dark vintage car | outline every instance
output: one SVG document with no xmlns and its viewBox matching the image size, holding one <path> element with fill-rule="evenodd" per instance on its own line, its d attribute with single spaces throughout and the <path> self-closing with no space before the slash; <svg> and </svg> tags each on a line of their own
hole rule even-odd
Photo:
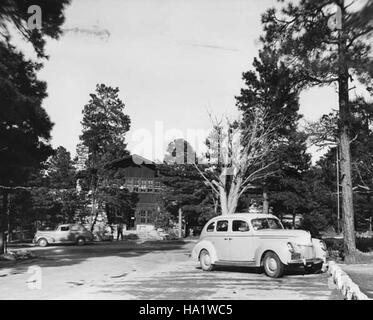
<svg viewBox="0 0 373 320">
<path fill-rule="evenodd" d="M 79 224 L 61 224 L 54 230 L 48 231 L 44 231 L 38 230 L 35 235 L 33 241 L 34 243 L 40 245 L 38 246 L 44 247 L 49 244 L 66 243 L 74 243 L 78 245 L 83 245 L 87 242 L 93 241 L 93 236 L 91 232 L 86 229 L 83 225 Z"/>
</svg>

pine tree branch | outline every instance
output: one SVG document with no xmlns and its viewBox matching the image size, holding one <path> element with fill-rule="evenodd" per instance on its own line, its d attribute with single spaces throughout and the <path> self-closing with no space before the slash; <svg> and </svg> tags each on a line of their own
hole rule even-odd
<svg viewBox="0 0 373 320">
<path fill-rule="evenodd" d="M 353 46 L 354 41 L 361 37 L 362 36 L 367 34 L 371 32 L 373 32 L 373 26 L 371 27 L 370 27 L 363 31 L 359 33 L 358 33 L 349 40 L 347 45 L 346 46 L 348 49 L 352 44 Z"/>
</svg>

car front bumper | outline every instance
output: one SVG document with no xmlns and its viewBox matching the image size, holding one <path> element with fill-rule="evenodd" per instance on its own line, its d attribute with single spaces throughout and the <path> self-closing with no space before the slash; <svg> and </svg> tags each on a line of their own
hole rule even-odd
<svg viewBox="0 0 373 320">
<path fill-rule="evenodd" d="M 310 267 L 314 265 L 321 264 L 325 262 L 325 259 L 319 258 L 313 258 L 309 259 L 298 259 L 289 261 L 288 265 L 291 266 L 303 266 Z"/>
</svg>

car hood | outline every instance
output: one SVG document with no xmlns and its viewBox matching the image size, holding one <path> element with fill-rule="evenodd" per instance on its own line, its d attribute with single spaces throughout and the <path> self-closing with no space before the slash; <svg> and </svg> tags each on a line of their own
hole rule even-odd
<svg viewBox="0 0 373 320">
<path fill-rule="evenodd" d="M 306 231 L 302 230 L 291 230 L 281 229 L 279 230 L 268 229 L 264 230 L 259 230 L 255 231 L 255 235 L 259 236 L 263 239 L 286 240 L 301 245 L 312 245 L 312 242 L 310 233 Z"/>
</svg>

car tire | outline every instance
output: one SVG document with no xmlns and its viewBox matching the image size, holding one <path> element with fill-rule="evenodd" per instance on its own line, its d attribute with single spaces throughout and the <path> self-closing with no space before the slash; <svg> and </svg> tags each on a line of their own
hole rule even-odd
<svg viewBox="0 0 373 320">
<path fill-rule="evenodd" d="M 85 241 L 86 242 L 84 237 L 78 237 L 76 241 L 76 243 L 78 246 L 82 246 L 85 245 Z"/>
<path fill-rule="evenodd" d="M 200 264 L 203 271 L 212 271 L 214 266 L 213 266 L 210 254 L 207 250 L 203 249 L 200 253 L 199 258 Z"/>
<path fill-rule="evenodd" d="M 284 271 L 285 267 L 283 263 L 281 261 L 276 253 L 272 252 L 267 252 L 264 257 L 263 261 L 263 265 L 264 269 L 266 275 L 272 278 L 279 278 L 283 276 Z"/>
<path fill-rule="evenodd" d="M 48 243 L 47 239 L 43 238 L 39 238 L 37 244 L 38 242 L 38 246 L 42 247 L 46 247 L 48 244 Z"/>
</svg>

